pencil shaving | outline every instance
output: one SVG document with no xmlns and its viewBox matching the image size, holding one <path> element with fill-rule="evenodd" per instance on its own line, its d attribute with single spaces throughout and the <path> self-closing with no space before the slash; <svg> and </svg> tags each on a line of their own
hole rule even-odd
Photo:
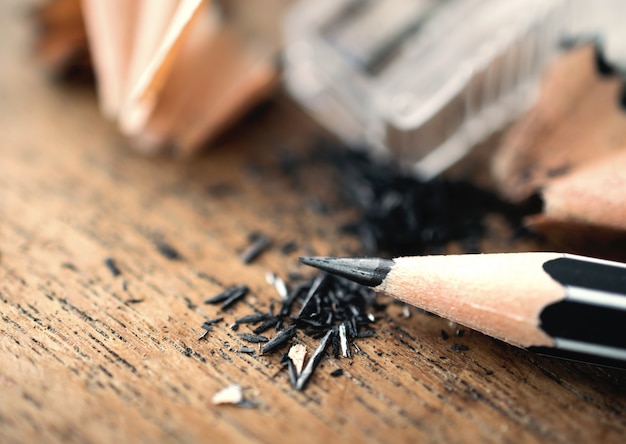
<svg viewBox="0 0 626 444">
<path fill-rule="evenodd" d="M 509 200 L 517 202 L 523 201 L 556 179 L 570 173 L 592 161 L 623 149 L 626 145 L 626 117 L 617 105 L 621 84 L 619 77 L 603 77 L 598 71 L 596 49 L 592 44 L 576 49 L 558 59 L 545 76 L 540 96 L 535 106 L 508 131 L 492 162 L 492 172 L 501 194 Z"/>
<path fill-rule="evenodd" d="M 576 172 L 554 181 L 546 187 L 543 193 L 545 205 L 544 209 L 545 215 L 550 218 L 587 224 L 612 229 L 626 230 L 626 209 L 624 205 L 626 198 L 626 152 L 621 152 L 580 169 Z"/>
<path fill-rule="evenodd" d="M 626 151 L 601 159 L 564 177 L 554 180 L 541 192 L 544 203 L 544 213 L 526 219 L 527 226 L 549 237 L 554 243 L 566 245 L 570 248 L 582 252 L 597 252 L 609 257 L 622 258 L 626 239 L 626 211 L 624 207 L 626 184 Z"/>
<path fill-rule="evenodd" d="M 242 17 L 224 16 L 221 3 L 203 0 L 164 0 L 159 2 L 114 0 L 103 2 L 96 0 L 51 0 L 37 11 L 36 16 L 43 34 L 37 49 L 40 59 L 55 72 L 62 72 L 68 64 L 87 51 L 87 41 L 92 56 L 101 110 L 106 117 L 116 122 L 123 133 L 144 153 L 152 153 L 168 147 L 176 157 L 188 157 L 207 141 L 217 136 L 251 107 L 270 94 L 277 81 L 277 69 L 272 60 L 272 54 L 278 49 L 268 49 L 263 32 L 244 32 L 236 21 Z M 259 10 L 246 4 L 238 8 L 238 12 L 248 9 Z M 261 15 L 272 17 L 275 22 L 280 15 L 267 12 Z M 273 4 L 272 9 L 277 13 L 283 5 Z M 252 21 L 253 14 L 247 13 L 246 21 Z"/>
</svg>

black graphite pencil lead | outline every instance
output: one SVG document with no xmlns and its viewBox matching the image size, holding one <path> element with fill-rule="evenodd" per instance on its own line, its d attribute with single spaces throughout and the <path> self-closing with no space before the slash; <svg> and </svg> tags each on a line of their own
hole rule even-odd
<svg viewBox="0 0 626 444">
<path fill-rule="evenodd" d="M 302 263 L 319 269 L 351 280 L 360 284 L 372 287 L 380 285 L 390 271 L 394 263 L 393 260 L 378 258 L 340 258 L 318 257 L 300 257 L 299 259 Z"/>
</svg>

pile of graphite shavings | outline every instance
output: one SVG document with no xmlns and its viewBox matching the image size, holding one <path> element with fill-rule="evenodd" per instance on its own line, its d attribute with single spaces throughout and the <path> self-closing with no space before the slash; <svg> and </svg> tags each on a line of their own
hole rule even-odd
<svg viewBox="0 0 626 444">
<path fill-rule="evenodd" d="M 300 391 L 304 389 L 328 347 L 332 348 L 332 354 L 335 358 L 350 357 L 354 351 L 360 350 L 356 342 L 359 338 L 371 337 L 375 334 L 372 325 L 376 320 L 374 313 L 385 307 L 376 303 L 375 294 L 372 290 L 342 278 L 323 273 L 318 274 L 310 280 L 289 285 L 270 272 L 267 276 L 268 282 L 273 285 L 280 297 L 280 307 L 276 310 L 271 305 L 267 312 L 258 312 L 236 319 L 231 326 L 232 330 L 239 331 L 242 326 L 247 326 L 251 331 L 238 333 L 240 339 L 251 344 L 251 347 L 242 347 L 239 351 L 245 353 L 256 353 L 254 345 L 258 345 L 262 354 L 268 354 L 287 349 L 280 360 L 281 364 L 288 369 L 291 383 L 295 389 Z M 245 285 L 229 288 L 217 295 L 207 299 L 205 303 L 230 307 L 233 300 L 239 300 L 249 291 Z M 309 357 L 305 346 L 293 341 L 299 333 L 319 340 L 317 347 Z M 224 318 L 217 318 L 201 324 L 204 331 L 200 338 L 204 338 L 217 322 L 221 322 Z"/>
</svg>

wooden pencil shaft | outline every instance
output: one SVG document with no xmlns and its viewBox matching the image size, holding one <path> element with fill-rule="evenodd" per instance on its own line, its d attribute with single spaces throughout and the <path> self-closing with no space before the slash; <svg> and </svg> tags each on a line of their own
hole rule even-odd
<svg viewBox="0 0 626 444">
<path fill-rule="evenodd" d="M 392 296 L 489 335 L 519 346 L 535 349 L 547 354 L 622 367 L 626 364 L 626 336 L 622 333 L 626 322 L 626 265 L 618 263 L 555 253 L 513 253 L 451 256 L 435 256 L 396 258 L 388 275 L 376 289 Z"/>
<path fill-rule="evenodd" d="M 544 307 L 564 299 L 565 292 L 562 286 L 543 271 L 542 263 L 563 256 L 557 253 L 524 253 L 520 254 L 495 254 L 407 257 L 395 258 L 392 269 L 377 290 L 461 324 L 518 346 L 554 346 L 553 339 L 539 328 L 539 316 Z"/>
</svg>

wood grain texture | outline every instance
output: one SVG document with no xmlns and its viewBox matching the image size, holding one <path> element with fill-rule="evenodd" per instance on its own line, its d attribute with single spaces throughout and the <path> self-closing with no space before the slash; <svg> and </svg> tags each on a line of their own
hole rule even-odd
<svg viewBox="0 0 626 444">
<path fill-rule="evenodd" d="M 303 150 L 317 129 L 288 104 L 279 101 L 223 139 L 215 150 L 192 163 L 138 157 L 99 115 L 93 91 L 70 89 L 48 83 L 29 54 L 31 39 L 25 1 L 0 1 L 0 291 L 0 443 L 44 442 L 275 442 L 279 441 L 422 442 L 620 442 L 626 432 L 626 375 L 622 372 L 539 357 L 470 331 L 458 339 L 445 319 L 418 313 L 404 319 L 401 307 L 391 306 L 377 325 L 377 336 L 359 342 L 362 352 L 349 359 L 324 359 L 306 391 L 298 394 L 290 387 L 287 372 L 278 372 L 280 355 L 258 356 L 236 353 L 242 342 L 228 327 L 234 318 L 246 314 L 278 297 L 263 277 L 269 269 L 283 276 L 297 267 L 297 254 L 343 254 L 356 251 L 355 241 L 339 234 L 336 226 L 350 219 L 351 212 L 338 206 L 331 215 L 319 215 L 305 204 L 310 195 L 337 204 L 332 178 L 323 166 L 315 164 L 295 177 L 282 174 L 277 149 Z M 201 302 L 229 284 L 248 283 L 252 291 L 205 340 L 197 341 L 201 322 L 218 314 L 218 310 Z M 287 257 L 274 248 L 247 267 L 238 259 L 248 234 L 257 229 L 273 236 L 276 244 L 295 239 L 300 249 Z M 246 398 L 258 405 L 250 409 L 211 405 L 211 395 L 229 383 L 242 383 Z M 179 250 L 182 260 L 167 260 L 154 247 L 159 238 Z M 495 238 L 490 249 L 517 248 L 504 236 Z M 114 278 L 103 262 L 113 257 L 123 274 Z M 312 350 L 316 342 L 300 334 L 298 339 Z M 468 351 L 451 351 L 453 342 L 469 346 Z M 344 376 L 332 379 L 328 374 L 341 367 Z M 442 328 L 452 336 L 446 341 L 439 336 Z"/>
</svg>

